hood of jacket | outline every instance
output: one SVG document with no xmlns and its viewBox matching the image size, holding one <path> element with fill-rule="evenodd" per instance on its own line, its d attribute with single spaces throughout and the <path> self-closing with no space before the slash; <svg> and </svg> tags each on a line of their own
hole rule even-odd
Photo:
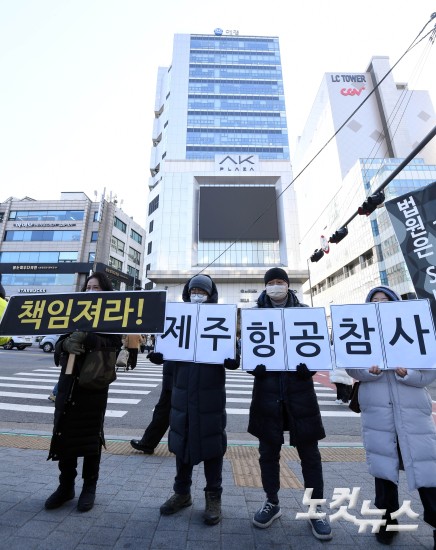
<svg viewBox="0 0 436 550">
<path fill-rule="evenodd" d="M 383 292 L 385 295 L 389 297 L 390 301 L 399 301 L 402 299 L 401 298 L 395 291 L 390 288 L 386 286 L 379 286 L 370 290 L 365 300 L 366 304 L 367 303 L 371 302 L 373 295 L 378 292 Z"/>
<path fill-rule="evenodd" d="M 207 275 L 211 280 L 212 282 L 212 292 L 208 299 L 206 303 L 217 303 L 218 301 L 218 291 L 215 283 L 212 278 Z M 184 302 L 190 302 L 189 287 L 189 283 L 191 279 L 189 279 L 184 286 L 182 294 L 182 298 Z"/>
</svg>

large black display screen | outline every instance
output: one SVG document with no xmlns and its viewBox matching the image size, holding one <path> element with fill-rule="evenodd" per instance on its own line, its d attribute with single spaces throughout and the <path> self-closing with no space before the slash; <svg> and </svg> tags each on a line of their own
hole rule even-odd
<svg viewBox="0 0 436 550">
<path fill-rule="evenodd" d="M 199 237 L 200 241 L 217 240 L 254 240 L 259 241 L 278 240 L 278 226 L 275 187 L 200 187 L 199 228 Z"/>
</svg>

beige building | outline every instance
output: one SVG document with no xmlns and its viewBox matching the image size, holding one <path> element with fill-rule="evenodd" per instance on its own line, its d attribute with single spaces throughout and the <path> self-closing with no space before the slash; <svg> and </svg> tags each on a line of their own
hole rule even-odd
<svg viewBox="0 0 436 550">
<path fill-rule="evenodd" d="M 90 271 L 103 271 L 109 276 L 116 290 L 129 290 L 144 286 L 143 260 L 146 236 L 144 229 L 117 206 L 116 200 L 107 200 L 103 197 L 100 202 L 93 202 L 84 192 L 62 192 L 59 200 L 35 200 L 28 197 L 21 199 L 11 197 L 0 204 L 0 271 L 2 275 L 2 283 L 8 296 L 24 293 L 63 293 L 79 291 Z"/>
</svg>

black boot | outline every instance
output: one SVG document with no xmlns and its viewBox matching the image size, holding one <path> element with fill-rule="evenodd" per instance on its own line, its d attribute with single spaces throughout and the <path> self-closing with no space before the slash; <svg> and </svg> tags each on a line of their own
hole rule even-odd
<svg viewBox="0 0 436 550">
<path fill-rule="evenodd" d="M 208 525 L 213 525 L 218 524 L 221 520 L 222 515 L 221 512 L 221 495 L 219 492 L 215 492 L 205 491 L 206 504 L 205 511 L 203 515 L 204 522 Z"/>
<path fill-rule="evenodd" d="M 92 509 L 95 501 L 96 490 L 97 480 L 96 479 L 92 480 L 84 480 L 83 487 L 79 498 L 77 507 L 78 511 L 82 512 L 86 512 Z"/>
<path fill-rule="evenodd" d="M 74 482 L 70 483 L 61 483 L 56 490 L 49 496 L 45 502 L 45 509 L 49 510 L 58 508 L 59 507 L 69 500 L 73 499 L 75 497 Z"/>
<path fill-rule="evenodd" d="M 382 518 L 387 520 L 386 525 L 380 527 L 379 532 L 375 534 L 376 538 L 378 542 L 385 545 L 389 545 L 392 543 L 393 539 L 398 533 L 398 531 L 387 531 L 386 529 L 388 525 L 398 525 L 398 520 L 394 519 L 391 519 L 390 514 L 386 513 Z"/>
<path fill-rule="evenodd" d="M 140 440 L 133 439 L 129 442 L 133 448 L 146 454 L 154 454 L 154 448 L 150 447 L 146 445 Z"/>
</svg>

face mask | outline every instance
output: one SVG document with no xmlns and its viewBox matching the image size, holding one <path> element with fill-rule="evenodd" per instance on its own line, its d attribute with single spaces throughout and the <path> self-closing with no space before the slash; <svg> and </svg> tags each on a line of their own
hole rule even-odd
<svg viewBox="0 0 436 550">
<path fill-rule="evenodd" d="M 191 303 L 203 303 L 207 301 L 208 297 L 209 296 L 198 294 L 192 294 L 191 293 L 190 298 Z"/>
<path fill-rule="evenodd" d="M 279 300 L 283 299 L 287 296 L 288 292 L 288 287 L 284 285 L 272 285 L 266 287 L 266 292 L 269 297 L 274 300 Z"/>
</svg>

